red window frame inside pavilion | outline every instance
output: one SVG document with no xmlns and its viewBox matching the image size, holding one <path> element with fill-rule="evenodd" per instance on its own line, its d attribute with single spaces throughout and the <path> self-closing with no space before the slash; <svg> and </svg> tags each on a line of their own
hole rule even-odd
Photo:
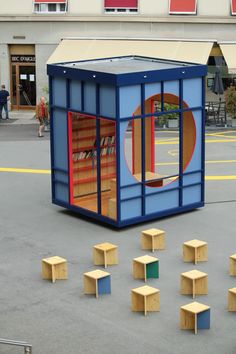
<svg viewBox="0 0 236 354">
<path fill-rule="evenodd" d="M 197 10 L 197 0 L 169 0 L 169 14 L 196 14 Z"/>
</svg>

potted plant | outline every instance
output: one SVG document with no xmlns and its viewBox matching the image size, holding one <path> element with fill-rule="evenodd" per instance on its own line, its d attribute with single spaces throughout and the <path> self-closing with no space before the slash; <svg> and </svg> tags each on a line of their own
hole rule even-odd
<svg viewBox="0 0 236 354">
<path fill-rule="evenodd" d="M 179 114 L 177 113 L 169 113 L 171 114 L 167 114 L 166 116 L 169 128 L 178 128 L 179 124 Z M 179 109 L 179 107 L 177 105 L 165 103 L 165 110 L 171 111 Z"/>
<path fill-rule="evenodd" d="M 232 119 L 232 127 L 236 127 L 236 90 L 234 86 L 230 86 L 225 92 L 225 93 L 226 111 L 229 113 Z"/>
</svg>

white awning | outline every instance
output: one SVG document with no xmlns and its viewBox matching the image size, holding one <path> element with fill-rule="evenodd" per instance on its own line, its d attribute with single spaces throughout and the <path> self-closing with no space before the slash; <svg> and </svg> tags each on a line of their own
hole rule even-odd
<svg viewBox="0 0 236 354">
<path fill-rule="evenodd" d="M 236 74 L 236 44 L 220 44 L 220 47 L 226 62 L 228 67 L 228 72 L 231 74 Z"/>
<path fill-rule="evenodd" d="M 196 63 L 199 64 L 206 64 L 213 45 L 213 42 L 166 41 L 150 40 L 142 40 L 110 39 L 63 39 L 50 57 L 47 63 L 50 64 L 71 61 L 76 61 L 94 59 L 112 57 L 131 55 L 136 55 L 173 60 Z"/>
</svg>

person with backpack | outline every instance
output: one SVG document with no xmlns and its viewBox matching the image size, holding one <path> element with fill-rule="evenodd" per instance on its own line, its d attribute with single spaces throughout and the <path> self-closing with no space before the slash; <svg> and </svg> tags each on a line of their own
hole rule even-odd
<svg viewBox="0 0 236 354">
<path fill-rule="evenodd" d="M 36 118 L 39 122 L 39 123 L 38 137 L 43 137 L 44 135 L 42 134 L 45 128 L 45 123 L 48 119 L 49 115 L 48 113 L 48 109 L 46 104 L 46 100 L 45 97 L 42 96 L 40 99 L 40 102 L 37 104 L 36 109 Z"/>
</svg>

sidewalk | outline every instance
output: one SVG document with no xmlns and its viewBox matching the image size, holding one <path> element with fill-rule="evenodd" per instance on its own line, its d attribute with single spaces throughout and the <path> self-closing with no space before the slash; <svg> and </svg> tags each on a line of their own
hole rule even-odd
<svg viewBox="0 0 236 354">
<path fill-rule="evenodd" d="M 15 111 L 10 111 L 9 114 L 10 120 L 0 120 L 0 126 L 3 125 L 17 125 L 38 124 L 38 123 L 35 117 L 35 112 L 33 109 L 32 111 L 26 110 L 19 110 L 21 111 L 13 110 Z M 214 125 L 208 126 L 206 124 L 205 129 L 206 131 L 217 130 L 236 130 L 235 126 L 232 128 L 231 124 L 232 124 L 230 119 L 227 119 L 228 126 L 227 127 L 217 126 Z M 167 131 L 171 130 L 174 131 L 178 131 L 178 128 L 169 128 L 171 129 L 165 128 L 159 128 L 160 130 Z"/>
<path fill-rule="evenodd" d="M 19 111 L 15 110 L 9 112 L 9 120 L 0 120 L 0 125 L 17 125 L 34 124 L 38 124 L 38 123 L 35 117 L 35 111 L 33 110 L 21 110 Z"/>
</svg>

